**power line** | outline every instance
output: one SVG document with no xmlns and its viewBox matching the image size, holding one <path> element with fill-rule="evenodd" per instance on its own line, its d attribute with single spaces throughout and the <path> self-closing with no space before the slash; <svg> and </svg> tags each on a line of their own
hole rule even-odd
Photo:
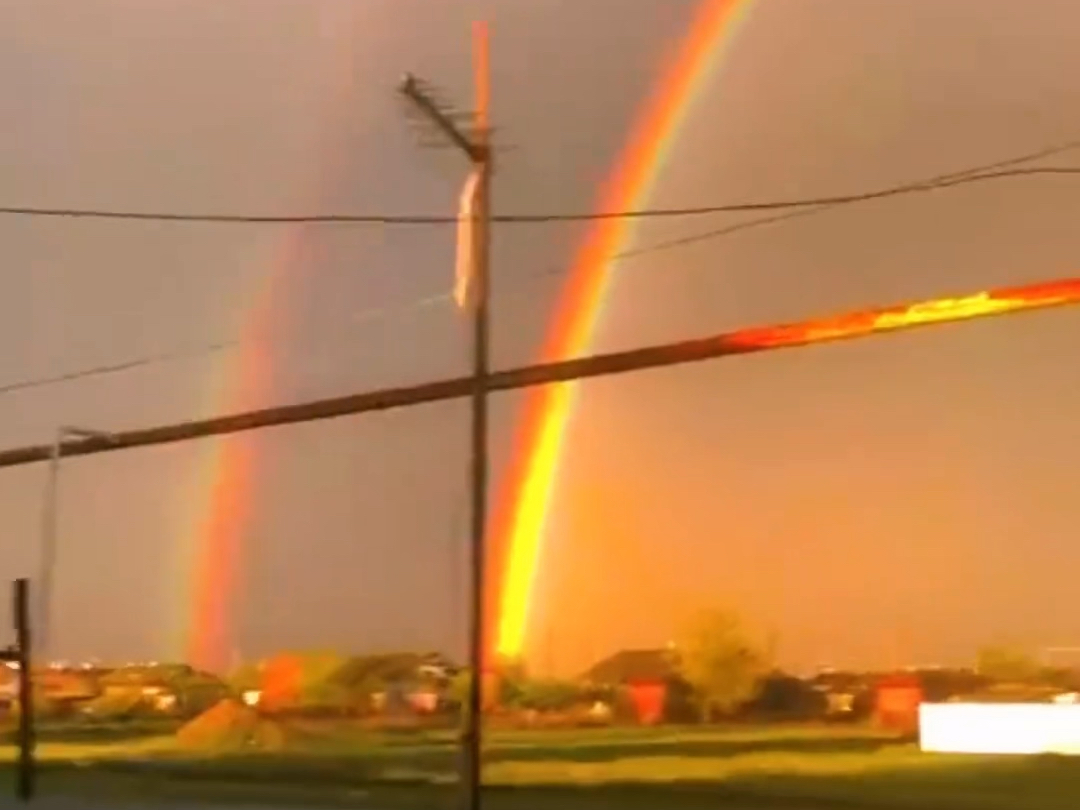
<svg viewBox="0 0 1080 810">
<path fill-rule="evenodd" d="M 44 376 L 30 377 L 0 384 L 0 396 L 28 391 L 91 378 L 110 375 L 237 350 L 249 345 L 269 348 L 265 340 L 253 341 L 236 337 L 216 341 L 189 348 L 142 355 L 124 360 L 85 367 L 73 371 Z M 336 326 L 341 328 L 363 322 L 377 320 L 393 315 L 400 315 L 431 306 L 448 302 L 452 296 L 448 293 L 437 293 L 411 300 L 406 304 L 396 307 L 375 307 L 361 310 Z M 327 340 L 336 340 L 339 338 L 327 335 Z"/>
<path fill-rule="evenodd" d="M 964 185 L 1029 176 L 1064 176 L 1080 174 L 1080 167 L 1046 166 L 991 171 L 943 180 L 904 184 L 856 193 L 785 200 L 699 206 L 582 213 L 523 214 L 493 215 L 490 221 L 503 224 L 533 224 L 587 222 L 618 219 L 636 219 L 684 218 L 729 213 L 744 213 L 829 206 L 862 202 L 917 192 L 924 192 Z M 264 215 L 129 211 L 97 209 L 1 206 L 0 215 L 47 218 L 244 225 L 302 224 L 355 225 L 457 225 L 457 216 L 440 215 L 346 214 Z"/>
<path fill-rule="evenodd" d="M 182 350 L 157 354 L 147 355 L 119 362 L 88 367 L 76 371 L 41 377 L 24 379 L 0 385 L 0 396 L 79 380 L 87 378 L 113 374 L 148 366 L 157 365 L 221 351 L 231 348 L 236 344 L 232 342 L 223 342 L 203 346 L 196 350 L 186 352 Z"/>
<path fill-rule="evenodd" d="M 704 360 L 855 339 L 968 320 L 1080 304 L 1080 276 L 1053 281 L 996 290 L 953 298 L 944 298 L 847 313 L 833 317 L 738 330 L 701 338 L 492 372 L 488 378 L 488 391 L 497 392 L 698 362 Z M 157 445 L 469 397 L 475 391 L 476 379 L 467 376 L 325 399 L 164 426 L 126 431 L 65 444 L 61 450 L 65 456 L 78 456 Z M 0 468 L 19 466 L 47 460 L 53 451 L 51 445 L 38 445 L 0 451 Z"/>
<path fill-rule="evenodd" d="M 213 342 L 196 347 L 142 356 L 54 375 L 28 378 L 0 385 L 0 396 L 101 376 L 109 375 L 167 363 L 197 358 L 239 348 L 249 342 L 238 337 Z M 863 195 L 739 222 L 720 228 L 663 241 L 620 252 L 612 258 L 621 261 L 732 235 L 741 231 L 799 218 L 817 215 L 836 209 L 880 198 L 880 194 L 876 196 Z M 894 187 L 903 190 L 885 196 L 893 196 L 955 185 L 964 179 L 979 178 L 989 172 L 1000 172 L 1014 166 L 1049 157 L 1080 148 L 1080 138 L 1046 147 L 1017 156 L 931 177 Z M 435 305 L 448 303 L 452 296 L 446 291 L 417 298 L 399 307 L 381 307 L 366 309 L 353 318 L 353 322 L 402 314 Z M 562 267 L 531 274 L 530 278 L 542 278 L 566 273 Z M 521 290 L 509 294 L 522 295 Z"/>
<path fill-rule="evenodd" d="M 992 176 L 996 178 L 1015 175 L 1001 173 L 1005 169 L 1080 148 L 1080 139 L 1045 147 L 1016 156 L 922 179 L 894 187 L 887 193 L 857 195 L 784 211 L 780 213 L 741 221 L 718 228 L 661 241 L 619 252 L 612 257 L 612 261 L 623 261 L 736 234 L 742 231 L 805 217 L 813 216 L 837 209 L 883 198 L 954 186 Z M 535 274 L 536 277 L 563 274 L 563 269 L 553 269 Z M 1080 173 L 1080 167 L 1068 169 L 1069 174 Z"/>
<path fill-rule="evenodd" d="M 988 181 L 1034 175 L 1080 175 L 1080 167 L 1049 166 L 999 170 L 939 181 L 907 184 L 858 193 L 789 200 L 693 207 L 647 209 L 616 212 L 599 212 L 591 214 L 543 215 L 518 215 L 494 217 L 496 221 L 509 223 L 571 222 L 622 219 L 681 218 L 723 213 L 741 213 L 810 208 L 858 203 L 918 192 L 923 192 Z"/>
<path fill-rule="evenodd" d="M 300 215 L 258 215 L 137 211 L 84 208 L 62 208 L 19 206 L 0 206 L 0 215 L 50 218 L 137 221 L 175 223 L 233 224 L 331 224 L 406 225 L 440 225 L 456 223 L 456 218 L 443 215 L 382 215 L 322 214 Z"/>
<path fill-rule="evenodd" d="M 738 232 L 794 219 L 818 215 L 844 206 L 872 200 L 878 198 L 871 197 L 847 202 L 833 202 L 786 211 L 782 213 L 747 220 L 715 229 L 661 241 L 619 253 L 616 257 L 621 260 L 652 254 L 728 236 Z M 1057 155 L 1080 148 L 1080 140 L 1073 140 L 1046 147 L 1021 155 L 935 176 L 908 184 L 909 193 L 921 192 L 925 187 L 942 188 L 942 184 L 953 183 L 963 178 L 978 177 L 988 172 L 994 172 Z"/>
</svg>

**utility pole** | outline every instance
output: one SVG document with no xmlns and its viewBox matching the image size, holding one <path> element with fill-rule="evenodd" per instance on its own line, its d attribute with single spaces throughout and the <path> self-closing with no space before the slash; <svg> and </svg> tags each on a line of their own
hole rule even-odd
<svg viewBox="0 0 1080 810">
<path fill-rule="evenodd" d="M 492 167 L 492 151 L 490 147 L 488 37 L 487 24 L 474 24 L 474 82 L 475 104 L 471 131 L 462 131 L 453 115 L 444 109 L 420 80 L 410 74 L 403 80 L 400 91 L 425 120 L 446 140 L 461 151 L 470 162 L 475 184 L 467 228 L 469 235 L 467 301 L 472 317 L 472 365 L 470 471 L 470 526 L 469 665 L 471 674 L 462 740 L 462 805 L 467 810 L 479 810 L 481 803 L 482 714 L 486 663 L 485 610 L 486 527 L 488 476 L 488 395 L 490 364 L 489 334 L 490 330 L 490 207 Z"/>
<path fill-rule="evenodd" d="M 19 754 L 15 785 L 16 797 L 25 802 L 32 801 L 35 793 L 35 746 L 33 694 L 31 674 L 31 645 L 30 588 L 29 579 L 16 579 L 13 584 L 13 626 L 16 638 L 14 644 L 0 651 L 0 662 L 17 670 L 19 717 L 17 736 Z"/>
</svg>

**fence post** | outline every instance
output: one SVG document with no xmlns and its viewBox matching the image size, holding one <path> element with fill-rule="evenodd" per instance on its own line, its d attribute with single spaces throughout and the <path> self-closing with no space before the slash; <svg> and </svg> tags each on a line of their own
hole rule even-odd
<svg viewBox="0 0 1080 810">
<path fill-rule="evenodd" d="M 19 753 L 16 786 L 16 798 L 27 802 L 33 799 L 35 790 L 35 746 L 31 660 L 30 605 L 29 580 L 21 578 L 13 582 L 13 628 L 15 632 L 15 643 L 5 650 L 0 651 L 0 660 L 17 665 L 19 713 L 18 738 Z"/>
</svg>

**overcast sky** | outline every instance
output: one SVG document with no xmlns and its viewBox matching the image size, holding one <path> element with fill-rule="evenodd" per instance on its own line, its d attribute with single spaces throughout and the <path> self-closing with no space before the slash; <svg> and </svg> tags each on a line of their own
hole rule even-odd
<svg viewBox="0 0 1080 810">
<path fill-rule="evenodd" d="M 585 383 L 540 582 L 531 653 L 538 666 L 570 671 L 617 646 L 662 644 L 694 608 L 726 602 L 780 635 L 780 656 L 791 665 L 959 661 L 987 640 L 1080 645 L 1080 621 L 1068 609 L 1080 556 L 1073 477 L 1080 451 L 1079 315 L 1061 311 L 850 344 L 712 363 Z M 494 113 L 502 146 L 495 201 L 502 213 L 588 210 L 649 87 L 695 4 L 680 0 L 0 0 L 0 205 L 262 213 L 452 213 L 463 172 L 457 154 L 423 148 L 392 88 L 406 69 L 430 78 L 452 98 L 470 98 L 470 21 L 491 19 Z M 242 405 L 275 404 L 458 373 L 465 369 L 466 331 L 448 303 L 454 233 L 438 228 L 177 225 L 0 217 L 0 385 L 163 352 L 188 351 L 187 359 L 0 396 L 0 447 L 47 441 L 59 422 L 118 430 L 222 412 L 242 352 L 200 352 L 200 347 L 240 337 L 270 278 L 277 279 L 269 321 L 256 340 L 273 373 Z M 1076 43 L 1080 11 L 1071 0 L 760 0 L 702 92 L 650 204 L 684 206 L 856 191 L 970 167 L 1080 137 Z M 463 621 L 466 409 L 455 403 L 271 431 L 253 438 L 258 466 L 235 647 L 243 656 L 296 646 L 460 648 Z M 619 348 L 909 298 L 1075 274 L 1080 238 L 1076 181 L 1042 177 L 870 203 L 622 262 L 595 349 Z M 210 447 L 204 442 L 65 462 L 55 638 L 58 654 L 132 658 L 172 656 L 190 593 L 184 572 L 196 544 Z M 496 235 L 496 352 L 500 365 L 532 359 L 582 228 L 571 225 L 507 226 Z M 10 577 L 35 572 L 43 469 L 0 470 L 0 570 Z M 717 226 L 722 219 L 646 223 L 634 232 L 637 247 Z M 520 396 L 498 397 L 493 446 L 501 470 Z"/>
</svg>

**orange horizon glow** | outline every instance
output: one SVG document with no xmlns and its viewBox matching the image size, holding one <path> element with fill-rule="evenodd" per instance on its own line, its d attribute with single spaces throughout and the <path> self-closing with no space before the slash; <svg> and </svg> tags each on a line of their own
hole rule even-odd
<svg viewBox="0 0 1080 810">
<path fill-rule="evenodd" d="M 560 459 L 562 442 L 572 410 L 573 382 L 536 389 L 527 400 L 519 448 L 511 462 L 506 489 L 500 496 L 493 525 L 494 550 L 500 554 L 492 598 L 495 623 L 495 655 L 500 658 L 518 659 L 523 651 L 545 526 Z M 754 0 L 700 0 L 686 36 L 643 108 L 597 204 L 599 210 L 629 210 L 644 202 L 662 162 L 714 54 L 719 50 L 741 11 L 749 7 Z M 617 218 L 599 221 L 591 230 L 577 254 L 542 353 L 545 360 L 563 360 L 582 354 L 589 346 L 609 280 L 609 266 L 625 242 L 631 223 Z"/>
<path fill-rule="evenodd" d="M 495 501 L 491 524 L 492 570 L 488 614 L 493 620 L 491 652 L 502 658 L 518 659 L 524 650 L 544 540 L 544 531 L 557 479 L 564 437 L 573 411 L 575 382 L 538 387 L 528 393 L 520 437 L 511 459 L 504 489 Z M 754 0 L 699 0 L 687 34 L 643 106 L 595 206 L 608 212 L 642 207 L 711 61 Z M 252 446 L 241 436 L 236 445 L 227 444 L 216 464 L 207 518 L 200 534 L 189 642 L 189 661 L 207 669 L 221 669 L 232 643 L 230 602 L 239 570 L 255 472 Z M 860 312 L 798 323 L 742 329 L 717 338 L 737 349 L 764 350 L 859 337 L 937 323 L 946 323 L 1061 304 L 1080 303 L 1080 278 L 1053 283 Z M 612 260 L 624 248 L 634 223 L 624 218 L 598 220 L 579 247 L 543 348 L 544 361 L 564 360 L 587 353 L 610 283 Z M 266 383 L 266 360 L 249 346 L 239 362 L 243 389 L 260 390 Z M 477 51 L 478 107 L 486 119 L 488 102 L 486 30 L 483 52 Z M 257 333 L 272 310 L 268 302 L 257 304 L 247 329 Z M 287 268 L 278 267 L 267 281 L 267 297 Z"/>
<path fill-rule="evenodd" d="M 793 322 L 744 328 L 670 347 L 667 358 L 655 365 L 667 365 L 711 358 L 814 345 L 870 337 L 924 327 L 1080 304 L 1080 277 L 1068 278 L 981 291 L 969 295 L 951 296 L 887 306 L 882 306 Z M 552 457 L 558 450 L 548 450 L 552 433 L 539 435 L 549 444 L 538 444 L 536 449 L 549 455 L 533 457 L 539 471 L 553 470 L 557 460 Z M 508 645 L 498 647 L 495 652 L 498 659 L 518 659 L 521 653 Z M 536 389 L 540 393 L 555 388 L 565 390 L 574 383 L 567 382 Z M 509 637 L 518 644 L 525 638 L 522 634 Z M 509 603 L 519 609 L 523 603 L 518 601 Z M 682 347 L 687 351 L 684 357 L 677 356 Z M 565 412 L 549 411 L 544 415 L 553 413 L 560 416 Z"/>
</svg>

